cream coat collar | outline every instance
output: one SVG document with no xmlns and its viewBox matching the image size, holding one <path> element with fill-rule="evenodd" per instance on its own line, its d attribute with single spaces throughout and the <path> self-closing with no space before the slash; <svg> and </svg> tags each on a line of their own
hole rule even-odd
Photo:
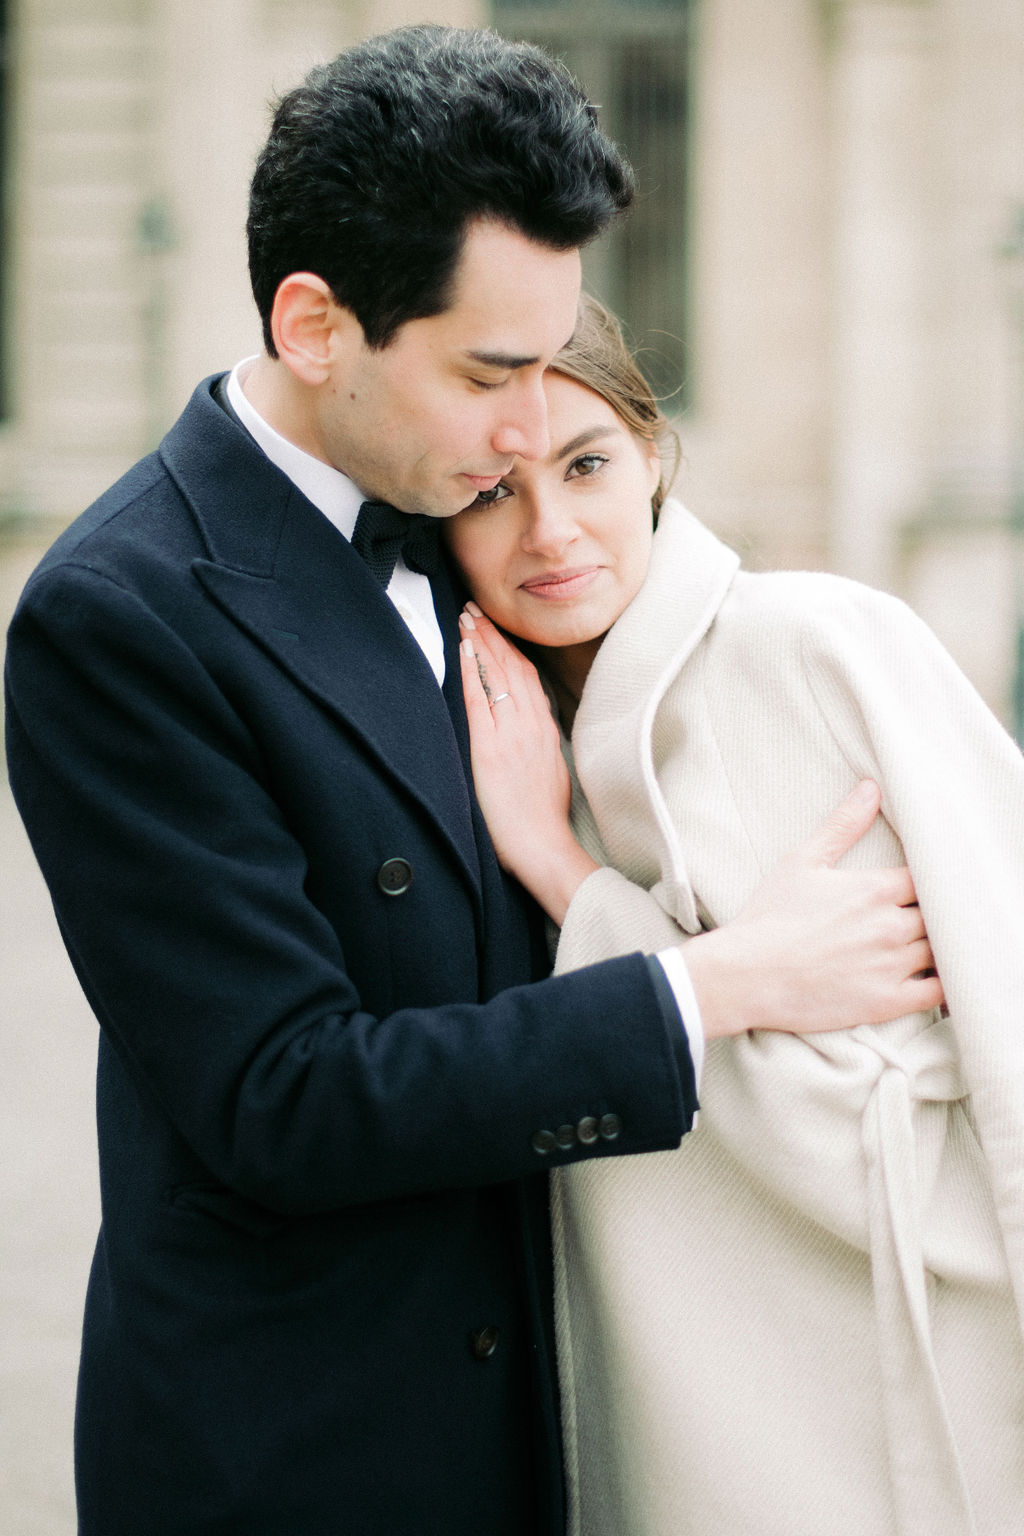
<svg viewBox="0 0 1024 1536">
<path fill-rule="evenodd" d="M 653 720 L 667 689 L 711 625 L 739 567 L 739 557 L 718 540 L 679 503 L 670 499 L 661 510 L 646 583 L 606 637 L 588 677 L 574 725 L 572 743 L 579 783 L 599 821 L 610 862 L 628 878 L 651 887 L 651 876 L 657 880 L 656 894 L 686 932 L 697 933 L 701 926 L 679 835 L 659 785 L 653 757 Z M 601 818 L 601 785 L 612 783 L 618 793 L 614 817 Z"/>
</svg>

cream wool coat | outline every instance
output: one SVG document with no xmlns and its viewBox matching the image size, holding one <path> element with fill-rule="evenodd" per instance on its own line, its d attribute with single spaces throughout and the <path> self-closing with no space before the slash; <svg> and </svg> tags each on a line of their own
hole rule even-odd
<svg viewBox="0 0 1024 1536">
<path fill-rule="evenodd" d="M 929 1013 L 844 1034 L 801 1038 L 764 1032 L 709 1046 L 698 1126 L 678 1151 L 582 1165 L 555 1175 L 556 1300 L 573 1536 L 1020 1536 L 1024 1520 L 1024 761 L 926 627 L 895 599 L 829 575 L 740 573 L 736 556 L 674 502 L 662 512 L 648 582 L 606 640 L 589 676 L 574 728 L 577 835 L 605 864 L 576 893 L 559 941 L 558 970 L 637 948 L 650 952 L 736 915 L 763 875 L 864 776 L 883 786 L 883 817 L 846 860 L 849 865 L 910 864 L 949 1003 L 949 1021 Z"/>
</svg>

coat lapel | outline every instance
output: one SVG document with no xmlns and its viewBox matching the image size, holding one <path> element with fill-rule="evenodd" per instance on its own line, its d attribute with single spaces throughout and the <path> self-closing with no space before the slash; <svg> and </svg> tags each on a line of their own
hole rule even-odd
<svg viewBox="0 0 1024 1536">
<path fill-rule="evenodd" d="M 207 380 L 161 447 L 161 456 L 199 521 L 210 556 L 193 562 L 193 571 L 210 596 L 313 697 L 355 732 L 388 773 L 423 807 L 448 842 L 478 896 L 479 877 L 469 792 L 448 708 L 427 661 L 396 610 L 351 546 L 211 398 Z"/>
</svg>

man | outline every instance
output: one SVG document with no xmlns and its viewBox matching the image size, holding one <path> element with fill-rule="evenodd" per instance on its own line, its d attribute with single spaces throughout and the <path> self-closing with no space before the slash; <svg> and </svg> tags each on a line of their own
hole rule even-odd
<svg viewBox="0 0 1024 1536">
<path fill-rule="evenodd" d="M 547 450 L 541 373 L 573 329 L 581 246 L 630 200 L 629 174 L 570 81 L 536 51 L 486 35 L 417 27 L 366 43 L 317 71 L 281 104 L 252 184 L 249 261 L 267 349 L 260 358 L 200 387 L 168 438 L 59 540 L 28 586 L 10 633 L 8 718 L 11 774 L 78 975 L 103 1028 L 97 1089 L 104 1219 L 87 1300 L 76 1434 L 81 1531 L 87 1536 L 328 1536 L 343 1532 L 533 1536 L 561 1529 L 562 1499 L 548 1293 L 544 1168 L 582 1158 L 672 1147 L 692 1122 L 699 1023 L 681 956 L 627 957 L 567 977 L 545 980 L 536 915 L 499 869 L 472 795 L 456 648 L 458 600 L 425 521 L 394 514 L 377 543 L 363 498 L 438 520 L 495 485 L 514 459 Z M 927 951 L 891 877 L 835 875 L 806 853 L 739 926 L 694 941 L 690 971 L 709 1035 L 760 1025 L 832 1027 L 907 1010 Z M 816 860 L 833 862 L 871 817 L 872 806 L 827 830 Z"/>
</svg>

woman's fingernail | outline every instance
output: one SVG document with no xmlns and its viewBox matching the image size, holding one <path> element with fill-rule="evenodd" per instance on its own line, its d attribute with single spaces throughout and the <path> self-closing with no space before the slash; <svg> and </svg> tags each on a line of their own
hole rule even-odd
<svg viewBox="0 0 1024 1536">
<path fill-rule="evenodd" d="M 475 617 L 482 617 L 482 610 L 478 607 L 474 601 L 470 600 L 465 605 L 466 610 Z"/>
<path fill-rule="evenodd" d="M 470 657 L 475 656 L 474 646 L 472 640 L 467 638 L 461 642 L 460 649 L 465 656 Z"/>
<path fill-rule="evenodd" d="M 464 611 L 460 616 L 460 624 L 466 629 L 474 631 L 476 627 L 473 619 L 468 612 Z"/>
</svg>

